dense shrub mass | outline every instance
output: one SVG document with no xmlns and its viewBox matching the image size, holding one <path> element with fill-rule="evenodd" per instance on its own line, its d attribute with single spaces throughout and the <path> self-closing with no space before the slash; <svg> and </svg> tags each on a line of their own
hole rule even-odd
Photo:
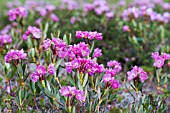
<svg viewBox="0 0 170 113">
<path fill-rule="evenodd" d="M 54 0 L 49 1 L 31 0 L 21 0 L 23 1 L 2 2 L 1 8 L 0 27 L 0 112 L 18 112 L 39 113 L 43 112 L 68 113 L 104 113 L 108 112 L 115 113 L 162 113 L 170 111 L 170 33 L 170 2 L 161 0 L 87 0 Z"/>
</svg>

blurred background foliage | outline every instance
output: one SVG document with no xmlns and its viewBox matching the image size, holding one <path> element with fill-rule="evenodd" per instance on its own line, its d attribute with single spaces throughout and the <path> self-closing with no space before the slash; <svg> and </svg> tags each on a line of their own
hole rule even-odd
<svg viewBox="0 0 170 113">
<path fill-rule="evenodd" d="M 146 24 L 144 20 L 126 21 L 122 21 L 121 14 L 128 6 L 128 4 L 132 2 L 132 0 L 127 0 L 126 6 L 118 7 L 117 10 L 113 13 L 115 13 L 114 17 L 109 21 L 104 15 L 97 15 L 92 11 L 88 13 L 84 18 L 82 15 L 82 10 L 79 9 L 74 11 L 62 10 L 56 9 L 55 14 L 60 18 L 60 22 L 55 24 L 55 28 L 53 23 L 50 27 L 49 34 L 50 37 L 50 32 L 56 32 L 60 29 L 62 35 L 67 32 L 71 32 L 73 37 L 73 43 L 81 40 L 75 38 L 75 33 L 77 30 L 92 31 L 97 31 L 103 33 L 103 37 L 104 37 L 102 41 L 96 41 L 95 46 L 101 48 L 103 51 L 103 55 L 99 58 L 99 62 L 106 64 L 106 61 L 113 59 L 119 60 L 122 64 L 126 64 L 126 67 L 130 68 L 129 65 L 137 65 L 142 66 L 150 71 L 153 69 L 149 69 L 153 63 L 151 59 L 151 53 L 155 51 L 165 52 L 170 53 L 169 44 L 170 34 L 169 30 L 170 28 L 169 23 L 162 25 L 158 23 L 154 22 L 150 22 Z M 0 29 L 9 23 L 7 12 L 6 3 L 14 1 L 15 0 L 0 0 L 0 11 L 2 15 L 0 19 Z M 34 24 L 36 19 L 40 16 L 34 14 L 26 20 L 26 26 Z M 135 34 L 132 36 L 128 33 L 123 32 L 122 27 L 127 24 Z M 54 5 L 59 6 L 61 0 L 43 0 L 46 2 L 50 2 Z M 81 17 L 81 20 L 74 23 L 75 24 L 70 24 L 70 18 L 73 16 L 77 18 Z M 107 0 L 110 5 L 116 4 L 119 0 Z M 157 7 L 154 9 L 158 12 L 163 12 L 161 8 Z M 83 0 L 82 0 L 78 0 L 80 7 L 82 4 Z M 93 0 L 85 0 L 83 1 L 89 2 L 93 2 Z M 43 19 L 44 23 L 49 19 Z M 19 0 L 23 3 L 24 3 L 24 0 Z M 167 1 L 169 0 L 164 0 Z M 142 30 L 141 28 L 142 25 Z"/>
</svg>

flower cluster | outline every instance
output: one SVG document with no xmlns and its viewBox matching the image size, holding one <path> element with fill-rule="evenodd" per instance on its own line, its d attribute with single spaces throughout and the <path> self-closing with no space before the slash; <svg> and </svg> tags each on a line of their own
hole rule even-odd
<svg viewBox="0 0 170 113">
<path fill-rule="evenodd" d="M 26 9 L 23 7 L 17 7 L 19 8 L 9 10 L 8 13 L 9 19 L 10 21 L 14 21 L 18 18 L 16 17 L 26 17 L 28 13 Z"/>
<path fill-rule="evenodd" d="M 164 14 L 156 13 L 155 10 L 154 12 L 152 8 L 148 8 L 145 6 L 141 6 L 140 8 L 134 7 L 129 8 L 125 10 L 124 11 L 122 15 L 123 19 L 124 20 L 128 20 L 133 18 L 137 18 L 136 19 L 140 17 L 150 17 L 148 18 L 152 21 L 157 21 L 165 23 L 168 23 L 170 20 L 170 13 L 166 12 L 162 13 Z"/>
<path fill-rule="evenodd" d="M 62 0 L 61 2 L 63 3 L 60 5 L 60 9 L 67 9 L 71 11 L 71 10 L 75 10 L 79 8 L 79 5 L 77 1 L 75 0 Z"/>
<path fill-rule="evenodd" d="M 94 11 L 97 15 L 101 15 L 104 14 L 108 19 L 113 17 L 114 15 L 114 14 L 110 9 L 108 4 L 106 0 L 99 1 L 97 0 L 93 0 L 95 1 L 91 4 L 89 3 L 85 3 L 84 6 L 84 10 L 85 16 L 89 11 L 94 10 Z"/>
<path fill-rule="evenodd" d="M 56 71 L 55 66 L 54 68 L 54 64 L 51 64 L 49 65 L 47 71 L 45 67 L 40 65 L 36 67 L 36 71 L 34 72 L 30 75 L 30 79 L 34 82 L 37 82 L 39 79 L 41 77 L 46 74 L 47 74 L 47 72 L 52 75 L 54 75 Z"/>
<path fill-rule="evenodd" d="M 117 61 L 116 60 L 112 60 L 108 62 L 107 65 L 108 67 L 110 67 L 105 70 L 106 72 L 107 73 L 103 76 L 102 80 L 103 78 L 104 83 L 105 83 L 109 86 L 110 86 L 115 89 L 119 88 L 120 84 L 118 80 L 115 80 L 114 76 L 122 70 L 121 64 Z"/>
<path fill-rule="evenodd" d="M 71 73 L 73 69 L 76 69 L 81 72 L 86 73 L 87 73 L 91 76 L 92 76 L 96 73 L 102 73 L 104 70 L 104 66 L 102 64 L 100 65 L 92 60 L 92 59 L 81 58 L 77 58 L 73 60 L 73 61 L 65 63 L 66 67 L 66 71 L 69 73 Z"/>
<path fill-rule="evenodd" d="M 96 58 L 101 56 L 102 54 L 102 50 L 98 48 L 96 48 L 95 50 L 94 48 L 93 58 Z"/>
<path fill-rule="evenodd" d="M 7 34 L 2 34 L 4 35 L 0 35 L 0 47 L 5 44 L 13 42 L 12 41 L 12 37 L 11 36 Z"/>
<path fill-rule="evenodd" d="M 25 51 L 21 50 L 15 50 L 11 49 L 13 50 L 8 51 L 5 57 L 5 61 L 6 63 L 10 63 L 12 60 L 16 61 L 20 59 L 26 59 L 27 54 L 23 52 Z"/>
<path fill-rule="evenodd" d="M 33 37 L 37 39 L 41 38 L 42 33 L 40 29 L 32 26 L 29 26 L 26 32 L 24 32 L 26 33 L 22 35 L 22 39 L 25 40 L 27 40 L 29 35 L 33 34 L 32 35 Z"/>
<path fill-rule="evenodd" d="M 116 89 L 120 87 L 120 84 L 118 80 L 117 81 L 114 77 L 113 78 L 111 74 L 105 74 L 102 79 L 105 84 L 106 82 L 107 86 L 110 86 L 114 89 Z"/>
<path fill-rule="evenodd" d="M 80 42 L 80 43 L 76 45 L 77 44 L 71 45 L 69 45 L 68 48 L 67 53 L 67 57 L 69 60 L 70 61 L 75 59 L 76 58 L 81 58 L 86 57 L 90 55 L 90 50 L 87 43 L 86 45 L 85 42 Z"/>
<path fill-rule="evenodd" d="M 164 64 L 164 63 L 166 60 L 170 60 L 170 54 L 164 53 L 163 52 L 160 56 L 158 52 L 154 52 L 153 54 L 152 52 L 152 57 L 154 60 L 154 64 L 153 65 L 158 68 L 161 68 Z"/>
<path fill-rule="evenodd" d="M 80 90 L 77 90 L 76 87 L 67 86 L 63 86 L 60 90 L 60 94 L 63 96 L 66 96 L 71 97 L 75 96 L 77 100 L 81 101 L 79 102 L 85 101 L 85 99 L 84 92 Z"/>
<path fill-rule="evenodd" d="M 57 38 L 53 37 L 51 41 L 50 39 L 44 40 L 42 47 L 45 49 L 49 49 L 48 48 L 52 47 L 53 54 L 57 55 L 59 58 L 64 58 L 67 54 L 66 43 L 62 40 L 59 38 Z"/>
<path fill-rule="evenodd" d="M 141 68 L 137 66 L 134 66 L 132 70 L 127 72 L 128 78 L 128 80 L 133 80 L 137 78 L 140 78 L 141 82 L 143 82 L 148 79 L 147 73 Z"/>
<path fill-rule="evenodd" d="M 95 31 L 95 32 L 81 31 L 76 31 L 76 37 L 79 38 L 86 38 L 90 40 L 97 39 L 98 40 L 102 40 L 103 36 L 102 38 L 102 33 L 99 33 Z"/>
</svg>

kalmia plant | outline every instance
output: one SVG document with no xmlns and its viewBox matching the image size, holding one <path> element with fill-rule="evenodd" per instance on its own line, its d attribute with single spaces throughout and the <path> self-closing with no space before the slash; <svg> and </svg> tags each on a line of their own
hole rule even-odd
<svg viewBox="0 0 170 113">
<path fill-rule="evenodd" d="M 170 10 L 170 3 L 159 0 L 135 0 L 131 2 L 122 0 L 118 1 L 95 0 L 90 2 L 85 2 L 81 0 L 65 0 L 57 1 L 53 4 L 47 2 L 26 0 L 22 3 L 18 2 L 11 2 L 7 3 L 8 11 L 3 10 L 1 21 L 4 22 L 0 26 L 0 112 L 46 112 L 69 113 L 104 113 L 108 112 L 123 113 L 146 113 L 150 112 L 157 113 L 169 112 L 170 73 L 169 34 Z"/>
</svg>

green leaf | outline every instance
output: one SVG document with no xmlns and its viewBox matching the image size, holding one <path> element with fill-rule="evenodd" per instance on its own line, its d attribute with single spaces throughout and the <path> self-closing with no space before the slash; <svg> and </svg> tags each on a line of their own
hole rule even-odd
<svg viewBox="0 0 170 113">
<path fill-rule="evenodd" d="M 76 85 L 74 81 L 71 76 L 68 76 L 70 82 L 73 86 L 77 86 Z"/>
<path fill-rule="evenodd" d="M 92 53 L 92 50 L 93 52 L 95 42 L 93 40 L 92 42 L 90 50 L 90 53 Z"/>
<path fill-rule="evenodd" d="M 76 113 L 75 106 L 73 106 L 72 109 L 72 113 Z"/>
<path fill-rule="evenodd" d="M 57 70 L 59 66 L 63 60 L 64 59 L 61 59 L 57 60 L 57 61 L 55 65 L 56 70 Z"/>
<path fill-rule="evenodd" d="M 86 84 L 88 80 L 88 73 L 87 73 L 84 78 L 82 87 L 84 87 Z"/>
<path fill-rule="evenodd" d="M 63 37 L 63 41 L 66 42 L 66 43 L 68 46 L 71 42 L 71 35 L 72 37 L 71 33 L 66 33 Z"/>
</svg>

